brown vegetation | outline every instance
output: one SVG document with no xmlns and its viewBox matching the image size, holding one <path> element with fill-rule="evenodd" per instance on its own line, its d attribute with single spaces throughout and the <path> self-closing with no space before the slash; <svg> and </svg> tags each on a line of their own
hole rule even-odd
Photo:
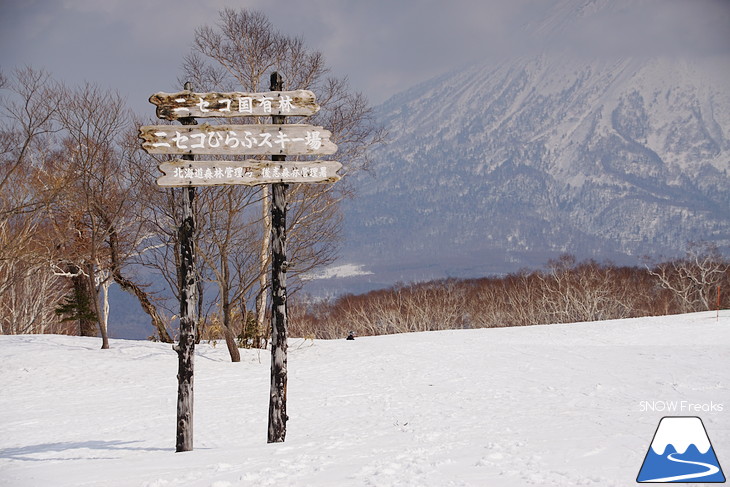
<svg viewBox="0 0 730 487">
<path fill-rule="evenodd" d="M 520 272 L 497 278 L 465 279 L 451 279 L 397 286 L 360 295 L 348 294 L 327 302 L 310 302 L 302 298 L 292 304 L 290 313 L 293 336 L 333 339 L 346 337 L 350 330 L 357 335 L 371 335 L 453 329 L 502 327 L 605 320 L 709 310 L 717 306 L 718 289 L 722 290 L 720 308 L 730 307 L 730 262 L 709 246 L 692 246 L 686 258 L 642 267 L 623 267 L 591 260 L 578 263 L 574 257 L 567 255 L 549 263 L 545 270 Z"/>
<path fill-rule="evenodd" d="M 119 94 L 88 83 L 75 87 L 63 86 L 44 71 L 25 67 L 0 76 L 0 333 L 76 333 L 103 337 L 103 348 L 107 348 L 108 289 L 113 282 L 134 296 L 148 315 L 160 341 L 171 342 L 179 315 L 180 281 L 180 190 L 158 188 L 153 182 L 160 175 L 156 164 L 169 158 L 149 156 L 141 148 L 136 131 L 144 123 L 133 116 Z M 363 96 L 352 91 L 345 79 L 332 77 L 320 53 L 306 47 L 303 40 L 277 32 L 263 14 L 254 11 L 223 9 L 215 26 L 195 29 L 193 48 L 183 63 L 184 81 L 191 81 L 196 91 L 268 91 L 266 82 L 271 71 L 282 72 L 287 88 L 314 90 L 321 110 L 307 122 L 327 127 L 338 146 L 337 157 L 349 175 L 368 167 L 367 148 L 382 141 L 385 136 Z M 194 237 L 197 260 L 197 316 L 200 337 L 225 338 L 233 360 L 238 360 L 238 346 L 266 346 L 268 339 L 266 320 L 271 225 L 268 187 L 232 187 L 201 190 L 192 208 L 199 223 Z M 347 182 L 332 185 L 292 184 L 288 190 L 287 247 L 290 290 L 302 284 L 298 276 L 333 262 L 341 230 L 341 201 L 353 194 Z M 243 123 L 269 122 L 263 118 L 231 121 Z"/>
</svg>

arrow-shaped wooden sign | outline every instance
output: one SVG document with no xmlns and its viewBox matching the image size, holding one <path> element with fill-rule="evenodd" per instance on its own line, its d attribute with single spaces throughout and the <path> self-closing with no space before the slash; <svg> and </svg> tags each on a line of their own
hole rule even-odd
<svg viewBox="0 0 730 487">
<path fill-rule="evenodd" d="M 166 174 L 158 178 L 157 185 L 164 187 L 199 186 L 230 185 L 245 185 L 250 186 L 262 184 L 281 183 L 332 183 L 338 181 L 341 177 L 335 173 L 343 166 L 338 161 L 279 162 L 255 160 L 235 161 L 197 161 L 175 160 L 159 164 L 159 169 Z"/>
<path fill-rule="evenodd" d="M 141 147 L 151 154 L 182 154 L 255 155 L 323 155 L 336 153 L 337 146 L 329 140 L 331 132 L 322 127 L 302 124 L 273 125 L 269 124 L 245 125 L 217 125 L 203 124 L 182 126 L 174 125 L 156 125 L 140 127 L 140 136 L 144 141 Z"/>
<path fill-rule="evenodd" d="M 316 104 L 314 92 L 306 90 L 276 91 L 257 93 L 236 92 L 220 93 L 215 92 L 205 93 L 196 93 L 185 91 L 174 93 L 157 93 L 151 96 L 149 101 L 157 106 L 157 116 L 162 119 L 173 120 L 181 118 L 264 116 L 310 116 L 316 114 L 320 107 Z"/>
</svg>

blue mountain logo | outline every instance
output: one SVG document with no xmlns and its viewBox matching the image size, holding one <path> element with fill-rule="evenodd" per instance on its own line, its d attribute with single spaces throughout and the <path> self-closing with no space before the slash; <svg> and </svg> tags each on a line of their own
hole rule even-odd
<svg viewBox="0 0 730 487">
<path fill-rule="evenodd" d="M 726 480 L 701 419 L 697 417 L 664 417 L 660 421 L 637 478 L 637 483 L 670 483 L 674 482 L 691 483 L 724 483 Z"/>
</svg>

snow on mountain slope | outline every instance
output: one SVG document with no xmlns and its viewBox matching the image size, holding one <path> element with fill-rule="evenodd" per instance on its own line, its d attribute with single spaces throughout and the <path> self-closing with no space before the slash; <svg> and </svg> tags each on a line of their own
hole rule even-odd
<svg viewBox="0 0 730 487">
<path fill-rule="evenodd" d="M 0 485 L 18 487 L 46 485 L 63 486 L 215 487 L 246 486 L 530 486 L 632 486 L 661 416 L 701 416 L 722 466 L 730 463 L 730 396 L 726 371 L 730 360 L 730 311 L 725 310 L 717 320 L 714 312 L 674 316 L 564 325 L 454 331 L 313 342 L 294 338 L 290 344 L 287 442 L 266 445 L 269 374 L 268 354 L 244 350 L 241 364 L 229 363 L 224 346 L 199 345 L 196 350 L 195 451 L 174 454 L 177 357 L 168 344 L 112 340 L 112 350 L 100 350 L 98 339 L 58 336 L 0 336 L 0 411 Z"/>
<path fill-rule="evenodd" d="M 538 266 L 560 253 L 637 264 L 640 256 L 681 255 L 688 241 L 706 240 L 730 250 L 730 92 L 726 81 L 730 71 L 730 59 L 709 57 L 695 59 L 628 57 L 589 59 L 567 53 L 546 53 L 506 61 L 499 65 L 472 66 L 427 82 L 392 98 L 379 108 L 379 117 L 391 131 L 392 141 L 374 152 L 377 176 L 362 175 L 357 183 L 361 195 L 346 207 L 347 238 L 342 250 L 343 262 L 363 264 L 378 277 L 378 267 L 397 274 L 391 281 L 515 271 L 524 266 Z"/>
<path fill-rule="evenodd" d="M 723 2 L 663 2 L 659 0 L 554 0 L 529 6 L 523 27 L 512 33 L 512 41 L 498 48 L 484 45 L 484 58 L 396 94 L 376 109 L 376 118 L 390 130 L 391 141 L 372 152 L 375 177 L 368 173 L 347 177 L 360 196 L 345 203 L 345 236 L 338 265 L 360 266 L 371 274 L 309 281 L 307 290 L 317 295 L 359 292 L 406 282 L 453 277 L 477 277 L 539 267 L 563 253 L 629 265 L 640 265 L 644 256 L 660 259 L 683 256 L 689 242 L 707 241 L 730 253 L 730 59 L 727 49 L 727 21 L 730 11 Z"/>
</svg>

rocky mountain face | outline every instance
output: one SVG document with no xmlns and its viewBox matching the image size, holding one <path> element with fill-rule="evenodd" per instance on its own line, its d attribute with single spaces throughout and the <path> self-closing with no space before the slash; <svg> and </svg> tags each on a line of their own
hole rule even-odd
<svg viewBox="0 0 730 487">
<path fill-rule="evenodd" d="M 516 59 L 497 65 L 474 66 L 439 77 L 398 95 L 378 107 L 378 118 L 390 129 L 391 141 L 374 152 L 376 175 L 356 175 L 359 197 L 345 206 L 346 235 L 341 262 L 362 265 L 374 274 L 357 278 L 373 287 L 404 280 L 510 272 L 523 267 L 537 267 L 561 253 L 636 264 L 640 256 L 681 255 L 688 241 L 711 241 L 727 251 L 730 247 L 730 86 L 730 60 L 725 58 L 688 60 L 624 57 L 601 61 L 565 55 L 546 54 Z"/>
</svg>

